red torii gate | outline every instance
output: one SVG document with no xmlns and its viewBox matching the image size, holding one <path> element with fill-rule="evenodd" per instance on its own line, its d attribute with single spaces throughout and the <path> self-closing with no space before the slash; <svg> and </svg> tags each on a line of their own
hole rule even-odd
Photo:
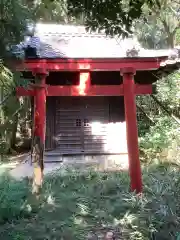
<svg viewBox="0 0 180 240">
<path fill-rule="evenodd" d="M 137 71 L 156 70 L 160 68 L 160 63 L 168 58 L 167 57 L 141 58 L 90 59 L 41 59 L 25 60 L 23 64 L 17 65 L 17 71 L 30 71 L 38 78 L 38 82 L 29 86 L 29 90 L 21 87 L 17 88 L 17 96 L 34 96 L 34 107 L 35 111 L 34 118 L 34 140 L 33 147 L 35 155 L 34 155 L 33 159 L 35 163 L 34 184 L 38 187 L 40 187 L 42 182 L 44 165 L 43 158 L 45 139 L 46 100 L 46 96 L 120 96 L 124 95 L 125 114 L 127 133 L 127 141 L 129 164 L 129 168 L 131 187 L 131 191 L 136 191 L 136 193 L 142 192 L 142 184 L 141 169 L 139 157 L 138 136 L 136 113 L 136 107 L 135 96 L 137 95 L 152 94 L 152 84 L 146 85 L 135 84 L 134 77 Z M 46 78 L 48 73 L 53 71 L 78 71 L 80 80 L 79 86 L 56 86 L 46 85 Z M 91 71 L 119 71 L 123 78 L 123 85 L 113 85 L 97 86 L 91 85 L 90 76 Z"/>
</svg>

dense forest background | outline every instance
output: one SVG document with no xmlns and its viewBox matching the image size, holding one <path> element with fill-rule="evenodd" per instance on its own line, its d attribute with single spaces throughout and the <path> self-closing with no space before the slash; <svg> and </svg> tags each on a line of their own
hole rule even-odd
<svg viewBox="0 0 180 240">
<path fill-rule="evenodd" d="M 127 1 L 123 0 L 100 1 L 102 0 L 91 1 L 71 0 L 41 0 L 37 1 L 21 0 L 2 0 L 0 3 L 0 47 L 1 45 L 0 55 L 0 154 L 15 154 L 23 151 L 29 151 L 31 142 L 31 129 L 32 125 L 31 116 L 31 99 L 27 98 L 17 98 L 15 95 L 15 87 L 21 85 L 27 85 L 26 79 L 20 78 L 19 74 L 13 71 L 11 67 L 12 59 L 10 52 L 12 45 L 20 42 L 25 34 L 27 24 L 32 23 L 37 21 L 59 23 L 83 24 L 92 30 L 100 30 L 105 29 L 107 34 L 114 35 L 119 35 L 125 37 L 135 35 L 143 47 L 156 49 L 167 48 L 174 48 L 180 46 L 180 1 L 166 0 Z M 157 82 L 157 93 L 155 98 L 150 96 L 137 97 L 137 101 L 139 132 L 139 138 L 141 149 L 141 156 L 143 161 L 151 161 L 159 157 L 177 162 L 180 161 L 180 152 L 179 148 L 180 136 L 180 71 L 176 71 L 167 77 L 165 77 Z"/>
</svg>

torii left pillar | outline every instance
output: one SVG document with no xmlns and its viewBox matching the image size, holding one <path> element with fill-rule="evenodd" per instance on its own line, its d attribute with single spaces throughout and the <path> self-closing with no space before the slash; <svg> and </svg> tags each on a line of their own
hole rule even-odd
<svg viewBox="0 0 180 240">
<path fill-rule="evenodd" d="M 35 193 L 39 193 L 40 189 L 41 189 L 43 180 L 44 160 L 45 138 L 45 133 L 46 125 L 45 127 L 46 115 L 46 79 L 47 73 L 44 71 L 40 72 L 36 72 L 35 77 L 36 81 L 34 85 L 35 94 L 34 99 L 34 126 L 33 130 L 32 149 L 32 161 L 34 168 L 33 181 L 32 192 Z"/>
</svg>

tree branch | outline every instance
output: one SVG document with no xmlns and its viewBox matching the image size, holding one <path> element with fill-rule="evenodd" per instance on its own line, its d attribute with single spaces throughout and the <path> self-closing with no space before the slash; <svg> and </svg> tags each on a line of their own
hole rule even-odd
<svg viewBox="0 0 180 240">
<path fill-rule="evenodd" d="M 151 95 L 151 96 L 156 103 L 171 117 L 176 121 L 176 123 L 180 124 L 180 120 L 179 116 L 175 116 L 171 111 L 167 110 L 165 106 L 153 95 Z"/>
<path fill-rule="evenodd" d="M 171 1 L 177 4 L 180 5 L 180 4 L 179 0 L 173 0 Z"/>
<path fill-rule="evenodd" d="M 15 90 L 14 90 L 9 94 L 0 102 L 0 106 L 4 104 L 6 101 L 6 100 L 10 99 L 8 98 L 11 97 L 13 94 L 14 96 Z"/>
<path fill-rule="evenodd" d="M 142 107 L 137 104 L 136 103 L 137 107 L 138 109 L 139 107 L 139 109 L 149 121 L 153 124 L 155 124 L 155 123 L 147 114 Z"/>
</svg>

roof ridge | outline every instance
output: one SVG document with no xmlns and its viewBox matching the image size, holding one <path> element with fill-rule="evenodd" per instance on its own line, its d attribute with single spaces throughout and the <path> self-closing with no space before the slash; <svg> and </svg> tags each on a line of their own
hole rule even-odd
<svg viewBox="0 0 180 240">
<path fill-rule="evenodd" d="M 71 32 L 73 33 L 65 32 L 54 32 L 48 31 L 50 32 L 42 32 L 44 33 L 37 32 L 36 31 L 35 36 L 42 35 L 47 36 L 45 35 L 50 36 L 48 35 L 53 36 L 61 36 L 59 35 L 66 36 L 73 36 L 88 37 L 99 37 L 108 38 L 112 38 L 111 36 L 107 36 L 104 34 L 87 33 L 75 33 Z"/>
<path fill-rule="evenodd" d="M 99 32 L 97 31 L 93 32 L 89 31 L 87 31 L 86 27 L 83 25 L 75 25 L 57 24 L 51 24 L 37 23 L 35 26 L 35 32 L 39 32 L 48 33 L 46 32 L 53 33 L 71 33 L 88 34 L 94 34 L 94 33 L 99 35 L 103 34 L 104 36 L 105 32 L 103 31 Z M 51 29 L 50 31 L 48 30 L 49 28 Z"/>
</svg>

